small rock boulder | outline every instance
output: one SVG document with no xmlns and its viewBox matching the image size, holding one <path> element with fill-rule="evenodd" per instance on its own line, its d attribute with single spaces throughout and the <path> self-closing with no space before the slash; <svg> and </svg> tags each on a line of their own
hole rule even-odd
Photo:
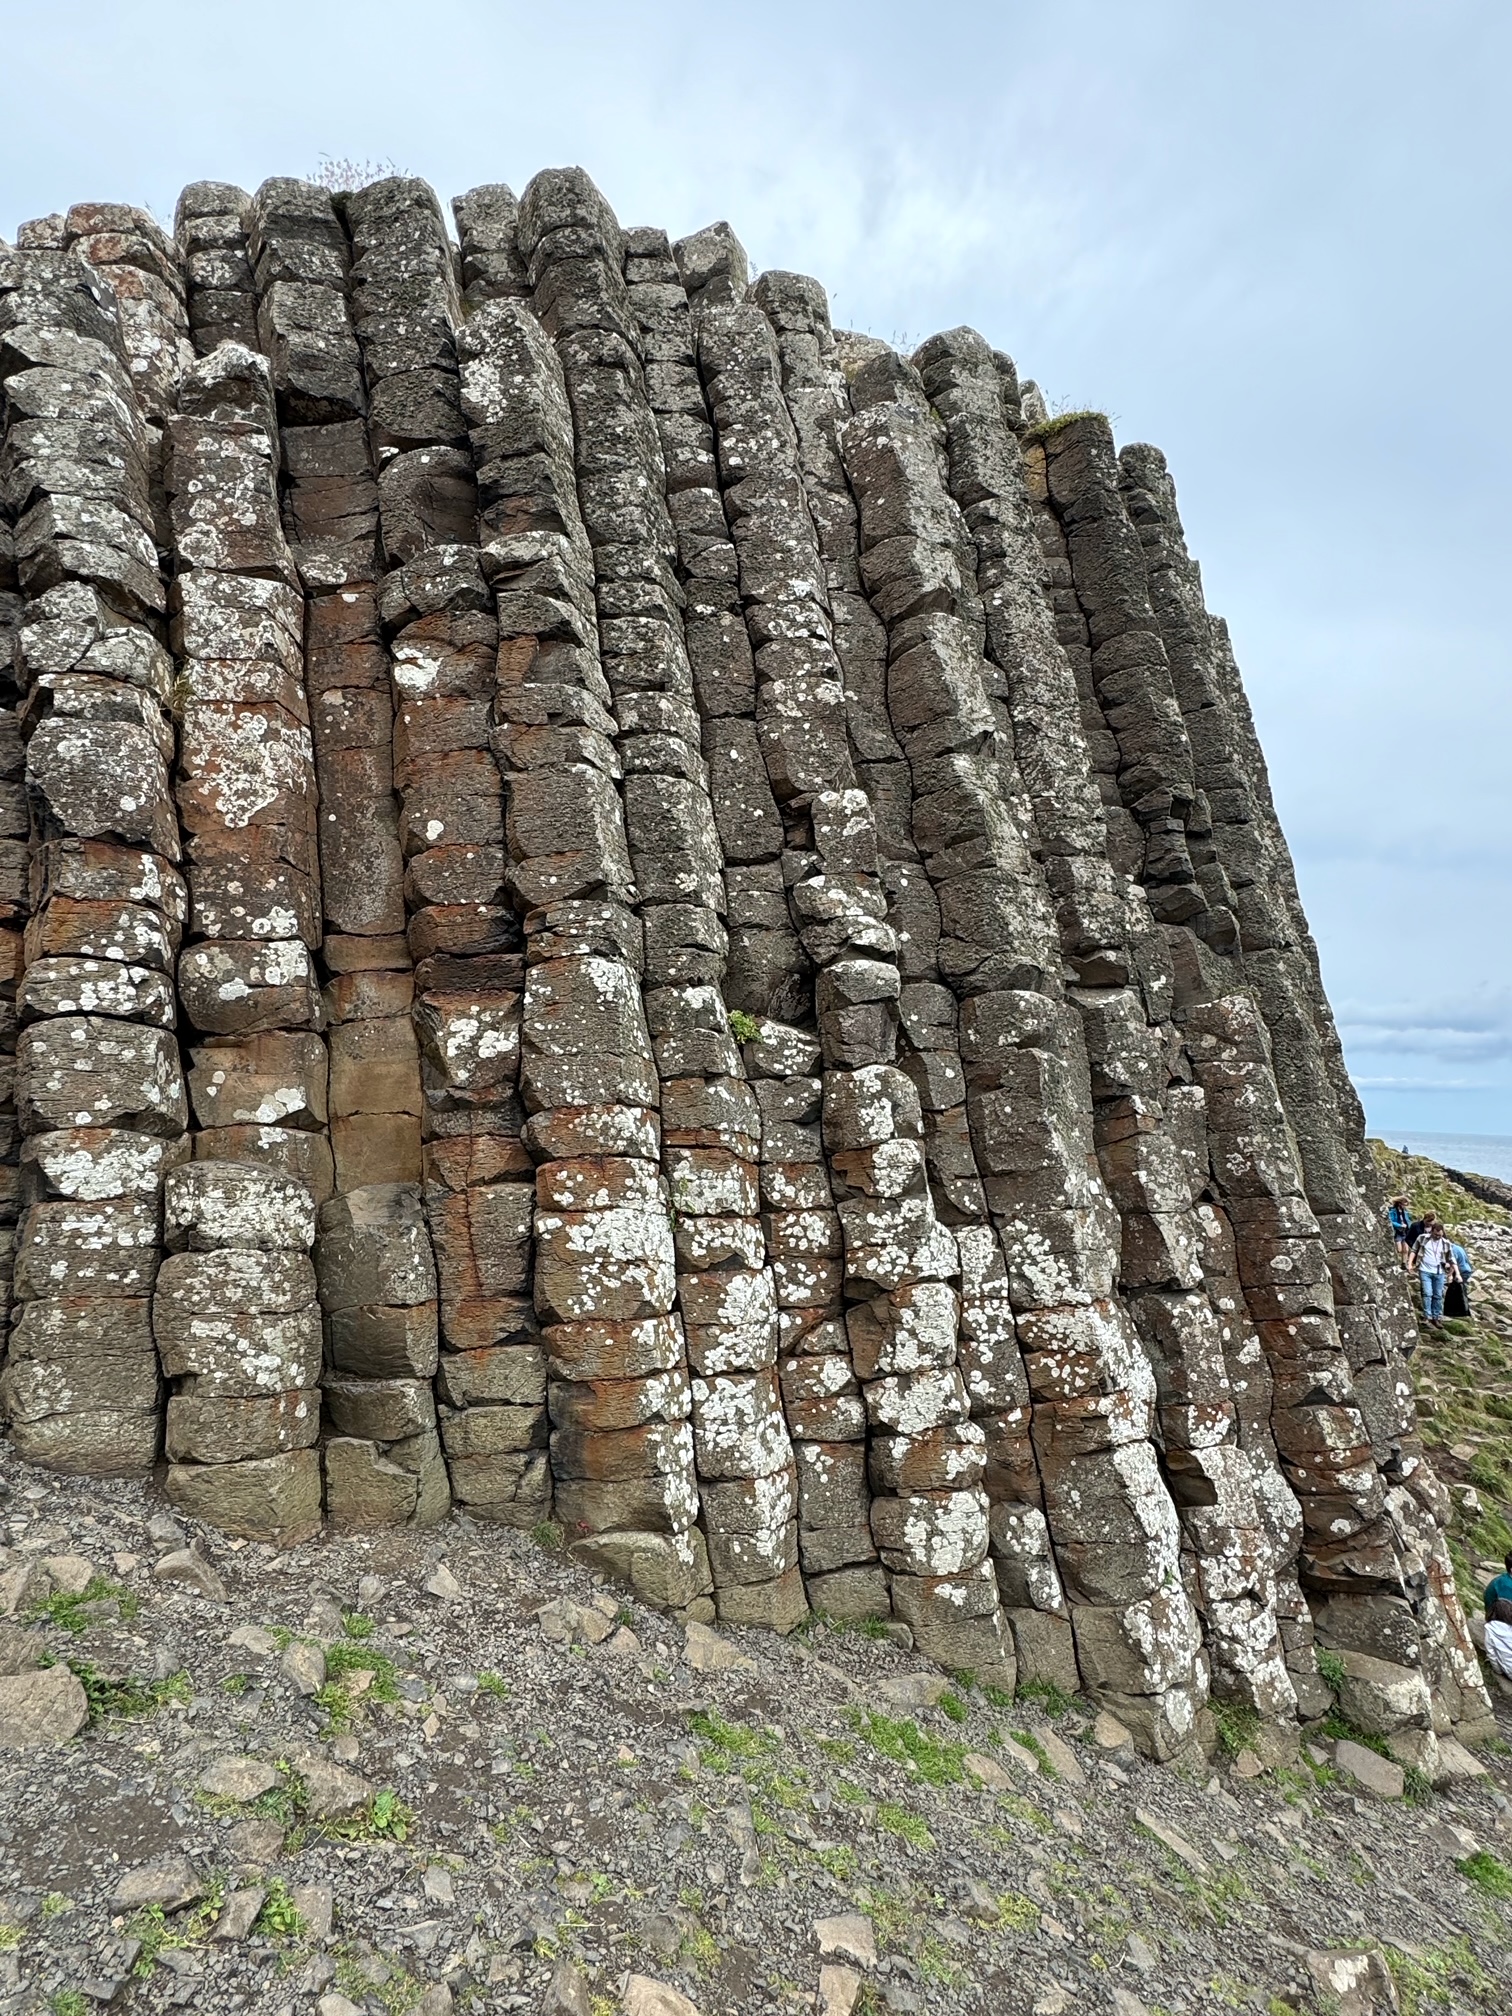
<svg viewBox="0 0 1512 2016">
<path fill-rule="evenodd" d="M 1354 1951 L 1309 1951 L 1305 1964 L 1321 2003 L 1341 2016 L 1394 2016 L 1400 2005 L 1386 1958 L 1379 1947 Z"/>
<path fill-rule="evenodd" d="M 273 1789 L 280 1779 L 276 1766 L 267 1760 L 248 1756 L 229 1756 L 215 1760 L 200 1774 L 198 1789 L 209 1796 L 246 1803 Z"/>
<path fill-rule="evenodd" d="M 88 1720 L 89 1708 L 84 1688 L 72 1672 L 62 1665 L 0 1677 L 0 1749 L 43 1748 L 58 1747 L 76 1736 Z"/>
<path fill-rule="evenodd" d="M 1390 1800 L 1401 1799 L 1405 1790 L 1405 1773 L 1401 1765 L 1356 1742 L 1341 1739 L 1335 1747 L 1333 1760 L 1336 1768 L 1373 1796 Z"/>
<path fill-rule="evenodd" d="M 672 1986 L 643 1975 L 630 1975 L 626 1981 L 621 2004 L 625 2016 L 700 2016 L 696 2005 Z"/>
<path fill-rule="evenodd" d="M 229 1599 L 225 1585 L 211 1564 L 194 1547 L 185 1547 L 165 1555 L 155 1564 L 153 1572 L 157 1579 L 185 1586 L 208 1601 L 223 1604 Z"/>
<path fill-rule="evenodd" d="M 204 1884 L 187 1858 L 183 1856 L 168 1856 L 128 1871 L 119 1880 L 110 1898 L 112 1909 L 128 1911 L 154 1906 L 176 1911 L 204 1896 Z"/>
<path fill-rule="evenodd" d="M 874 1930 L 869 1919 L 858 1912 L 824 1918 L 814 1922 L 813 1933 L 822 1959 L 848 1960 L 863 1968 L 876 1966 L 877 1954 Z"/>
</svg>

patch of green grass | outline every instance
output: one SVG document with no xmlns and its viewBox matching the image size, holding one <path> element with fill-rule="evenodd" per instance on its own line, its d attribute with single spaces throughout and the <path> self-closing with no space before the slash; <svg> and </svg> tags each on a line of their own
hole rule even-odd
<svg viewBox="0 0 1512 2016">
<path fill-rule="evenodd" d="M 871 1803 L 869 1793 L 851 1780 L 842 1777 L 837 1780 L 833 1788 L 833 1794 L 842 1804 L 854 1807 L 860 1807 Z"/>
<path fill-rule="evenodd" d="M 996 1803 L 999 1808 L 1005 1810 L 1016 1819 L 1042 1833 L 1049 1833 L 1054 1826 L 1050 1816 L 1023 1795 L 1011 1793 L 998 1794 Z M 1014 1837 L 1005 1834 L 1005 1839 L 1011 1843 Z"/>
<path fill-rule="evenodd" d="M 999 1931 L 1018 1933 L 1030 1931 L 1038 1925 L 1040 1913 L 1039 1908 L 1030 1898 L 1019 1893 L 1009 1892 L 1003 1894 L 999 1900 L 996 1927 Z"/>
<path fill-rule="evenodd" d="M 29 1621 L 49 1624 L 76 1635 L 91 1627 L 91 1620 L 82 1614 L 84 1606 L 97 1601 L 115 1600 L 122 1621 L 132 1621 L 140 1611 L 140 1599 L 122 1586 L 95 1575 L 82 1591 L 73 1594 L 57 1591 L 32 1606 L 27 1614 Z"/>
<path fill-rule="evenodd" d="M 356 1641 L 362 1641 L 371 1637 L 376 1629 L 375 1620 L 366 1614 L 353 1610 L 342 1612 L 342 1629 L 347 1638 Z"/>
<path fill-rule="evenodd" d="M 530 1536 L 537 1546 L 548 1552 L 559 1553 L 563 1550 L 565 1539 L 564 1529 L 557 1523 L 549 1519 L 537 1523 L 530 1530 Z"/>
<path fill-rule="evenodd" d="M 696 1712 L 689 1719 L 690 1732 L 699 1740 L 701 1761 L 714 1770 L 727 1771 L 739 1768 L 742 1764 L 770 1756 L 780 1748 L 778 1739 L 765 1730 L 727 1721 L 714 1710 Z"/>
<path fill-rule="evenodd" d="M 219 1684 L 221 1691 L 234 1697 L 244 1695 L 252 1687 L 252 1675 L 238 1671 L 224 1675 Z"/>
<path fill-rule="evenodd" d="M 90 2016 L 90 2006 L 83 1994 L 74 1989 L 59 1989 L 50 1996 L 47 2006 L 51 2016 Z"/>
<path fill-rule="evenodd" d="M 877 1804 L 875 1816 L 878 1828 L 907 1840 L 911 1845 L 928 1850 L 934 1847 L 934 1838 L 922 1818 L 894 1802 L 882 1801 Z"/>
<path fill-rule="evenodd" d="M 855 1850 L 843 1844 L 813 1851 L 818 1864 L 838 1883 L 847 1887 L 853 1883 L 858 1872 L 859 1862 Z"/>
<path fill-rule="evenodd" d="M 1319 1648 L 1315 1656 L 1319 1675 L 1337 1698 L 1347 1677 L 1342 1655 L 1326 1648 Z"/>
<path fill-rule="evenodd" d="M 15 1951 L 20 1945 L 24 1936 L 24 1930 L 22 1926 L 10 1923 L 0 1923 L 0 1952 Z"/>
<path fill-rule="evenodd" d="M 993 1685 L 989 1685 L 983 1688 L 983 1699 L 988 1706 L 1001 1711 L 1013 1706 L 1015 1697 L 1012 1692 Z"/>
<path fill-rule="evenodd" d="M 204 1895 L 190 1910 L 175 1913 L 170 1921 L 162 1905 L 151 1905 L 140 1910 L 128 1921 L 127 1932 L 139 1942 L 139 1951 L 132 1967 L 133 1974 L 142 1980 L 151 1977 L 162 1951 L 186 1949 L 202 1945 L 223 1911 L 227 1887 L 224 1877 L 215 1877 Z"/>
<path fill-rule="evenodd" d="M 366 1694 L 374 1701 L 395 1702 L 401 1699 L 394 1662 L 385 1654 L 363 1645 L 344 1644 L 337 1642 L 328 1647 L 326 1654 L 327 1681 L 341 1681 L 351 1674 L 366 1671 L 374 1675 Z"/>
<path fill-rule="evenodd" d="M 1457 1868 L 1467 1879 L 1490 1895 L 1502 1899 L 1512 1899 L 1512 1872 L 1492 1851 L 1480 1850 L 1456 1863 Z"/>
<path fill-rule="evenodd" d="M 1402 2016 L 1424 2016 L 1427 2010 L 1449 2008 L 1459 2002 L 1458 1989 L 1467 1989 L 1489 2010 L 1501 2009 L 1501 1985 L 1488 1972 L 1477 1957 L 1468 1937 L 1462 1935 L 1437 1948 L 1415 1947 L 1410 1953 L 1388 1944 L 1384 1953 L 1398 1994 Z"/>
<path fill-rule="evenodd" d="M 486 1670 L 477 1674 L 478 1692 L 496 1700 L 503 1701 L 509 1698 L 510 1690 L 508 1685 L 499 1674 Z"/>
<path fill-rule="evenodd" d="M 1058 1781 L 1060 1776 L 1043 1744 L 1032 1732 L 1016 1729 L 1008 1731 L 1011 1739 L 1035 1758 L 1041 1769 L 1052 1781 Z"/>
<path fill-rule="evenodd" d="M 1233 1759 L 1251 1744 L 1260 1727 L 1260 1715 L 1250 1704 L 1214 1699 L 1208 1702 L 1215 1721 L 1220 1745 L 1225 1755 Z"/>
<path fill-rule="evenodd" d="M 74 1909 L 71 1899 L 61 1893 L 53 1892 L 45 1895 L 41 1908 L 41 1917 L 44 1922 L 50 1922 Z"/>
<path fill-rule="evenodd" d="M 185 1705 L 194 1698 L 188 1672 L 182 1671 L 161 1680 L 108 1679 L 86 1660 L 69 1660 L 65 1662 L 85 1691 L 91 1725 L 110 1718 L 127 1718 L 150 1714 L 170 1703 Z M 51 1657 L 43 1657 L 43 1666 L 57 1664 Z"/>
<path fill-rule="evenodd" d="M 1028 431 L 1026 438 L 1031 442 L 1042 443 L 1047 442 L 1077 422 L 1084 420 L 1100 420 L 1106 422 L 1108 415 L 1096 409 L 1078 409 L 1064 413 L 1051 416 Z"/>
<path fill-rule="evenodd" d="M 762 1024 L 760 1019 L 744 1011 L 736 1009 L 728 1012 L 729 1027 L 736 1040 L 743 1043 L 760 1040 L 762 1032 Z"/>
<path fill-rule="evenodd" d="M 938 1706 L 949 1719 L 958 1724 L 964 1723 L 968 1718 L 969 1711 L 966 1703 L 953 1693 L 948 1692 L 941 1696 Z"/>
<path fill-rule="evenodd" d="M 924 1782 L 938 1787 L 963 1782 L 966 1745 L 952 1741 L 941 1741 L 921 1732 L 916 1723 L 907 1719 L 896 1720 L 875 1712 L 856 1709 L 851 1711 L 850 1720 L 857 1733 L 883 1756 L 896 1763 L 913 1767 Z"/>
<path fill-rule="evenodd" d="M 390 1787 L 379 1791 L 361 1812 L 346 1818 L 319 1822 L 318 1832 L 326 1838 L 349 1841 L 384 1840 L 402 1844 L 409 1838 L 415 1823 L 415 1813 Z M 299 1805 L 302 1812 L 305 1796 L 303 1783 L 297 1780 Z M 276 1790 L 264 1798 L 278 1797 Z"/>
<path fill-rule="evenodd" d="M 1049 1719 L 1057 1719 L 1072 1710 L 1074 1699 L 1054 1682 L 1032 1680 L 1022 1684 L 1018 1689 L 1018 1699 L 1036 1702 Z M 995 1705 L 1011 1705 L 1011 1701 Z"/>
<path fill-rule="evenodd" d="M 820 1738 L 817 1745 L 823 1754 L 835 1762 L 845 1764 L 853 1762 L 856 1752 L 856 1746 L 851 1740 L 842 1738 Z"/>
<path fill-rule="evenodd" d="M 281 1879 L 273 1878 L 269 1882 L 266 1896 L 256 1921 L 256 1930 L 278 1944 L 289 1943 L 302 1937 L 306 1929 L 306 1922 L 295 1906 L 291 1895 Z"/>
<path fill-rule="evenodd" d="M 721 1953 L 717 1942 L 706 1928 L 700 1925 L 683 1935 L 681 1952 L 694 1971 L 702 1975 L 710 1975 L 717 1971 L 721 1960 Z"/>
</svg>

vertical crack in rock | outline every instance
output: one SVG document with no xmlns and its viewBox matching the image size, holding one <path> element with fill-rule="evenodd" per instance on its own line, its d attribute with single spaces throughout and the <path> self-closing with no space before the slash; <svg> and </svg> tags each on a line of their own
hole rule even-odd
<svg viewBox="0 0 1512 2016">
<path fill-rule="evenodd" d="M 1211 1747 L 1210 1691 L 1278 1722 L 1327 1710 L 1317 1645 L 1364 1664 L 1430 1769 L 1439 1731 L 1489 1726 L 1407 1370 L 1415 1320 L 1382 1238 L 1376 1179 L 1226 628 L 1207 611 L 1164 459 L 1087 414 L 1053 419 L 1009 359 L 967 328 L 932 337 L 912 358 L 832 326 L 820 284 L 751 270 L 732 228 L 625 231 L 580 169 L 456 198 L 457 246 L 427 185 L 398 175 L 337 195 L 304 181 L 191 185 L 169 236 L 142 210 L 96 203 L 26 223 L 0 252 L 0 1288 L 11 1316 L 0 1407 L 26 1459 L 91 1475 L 147 1471 L 166 1447 L 172 1500 L 232 1532 L 273 1542 L 467 1513 L 528 1528 L 555 1516 L 580 1556 L 688 1620 L 898 1619 L 945 1666 L 1091 1692 L 1161 1758 Z"/>
<path fill-rule="evenodd" d="M 161 1390 L 149 1306 L 160 1253 L 159 1178 L 187 1154 L 185 1093 L 175 1034 L 175 960 L 187 909 L 168 767 L 174 743 L 166 712 L 174 670 L 163 639 L 166 594 L 158 563 L 154 491 L 160 470 L 160 434 L 144 413 L 136 364 L 172 348 L 174 320 L 156 332 L 138 316 L 128 334 L 114 282 L 140 302 L 157 288 L 181 317 L 161 232 L 138 212 L 111 210 L 112 232 L 96 212 L 22 228 L 20 248 L 0 259 L 0 377 L 4 390 L 4 488 L 21 603 L 14 643 L 31 845 L 15 1061 L 22 1214 L 15 1264 L 16 1315 L 3 1384 L 12 1437 L 24 1456 L 60 1469 L 104 1475 L 151 1468 L 161 1445 Z"/>
</svg>

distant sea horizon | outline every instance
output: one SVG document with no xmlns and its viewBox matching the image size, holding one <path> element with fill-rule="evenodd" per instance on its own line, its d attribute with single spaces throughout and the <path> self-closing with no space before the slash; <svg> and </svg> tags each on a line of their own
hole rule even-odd
<svg viewBox="0 0 1512 2016">
<path fill-rule="evenodd" d="M 1381 1139 L 1390 1147 L 1425 1156 L 1445 1166 L 1512 1183 L 1512 1137 L 1489 1135 L 1434 1133 L 1409 1130 L 1392 1130 L 1371 1127 L 1367 1130 L 1373 1138 Z"/>
</svg>

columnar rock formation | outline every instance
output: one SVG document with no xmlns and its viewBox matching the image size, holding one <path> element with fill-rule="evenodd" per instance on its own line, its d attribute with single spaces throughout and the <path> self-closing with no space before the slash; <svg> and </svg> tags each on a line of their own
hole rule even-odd
<svg viewBox="0 0 1512 2016">
<path fill-rule="evenodd" d="M 173 1499 L 249 1537 L 471 1517 L 560 1528 L 584 1556 L 681 1615 L 792 1628 L 806 1613 L 898 1619 L 949 1667 L 1088 1690 L 1163 1757 L 1205 1740 L 1210 1695 L 1282 1722 L 1326 1705 L 1315 1649 L 1334 1648 L 1420 1740 L 1486 1713 L 1404 1370 L 1413 1319 L 1382 1237 L 1362 1131 L 1225 626 L 1207 612 L 1163 459 L 1086 414 L 1053 421 L 1009 360 L 968 329 L 932 337 L 911 357 L 831 327 L 823 288 L 794 273 L 755 277 L 727 224 L 680 241 L 621 225 L 586 175 L 571 169 L 460 196 L 453 234 L 424 184 L 397 176 L 339 196 L 298 180 L 187 189 L 172 239 L 141 211 L 96 204 L 26 225 L 0 256 L 0 994 L 16 1078 L 0 1222 L 18 1221 L 3 1407 L 28 1460 L 99 1475 L 167 1468 Z"/>
</svg>

